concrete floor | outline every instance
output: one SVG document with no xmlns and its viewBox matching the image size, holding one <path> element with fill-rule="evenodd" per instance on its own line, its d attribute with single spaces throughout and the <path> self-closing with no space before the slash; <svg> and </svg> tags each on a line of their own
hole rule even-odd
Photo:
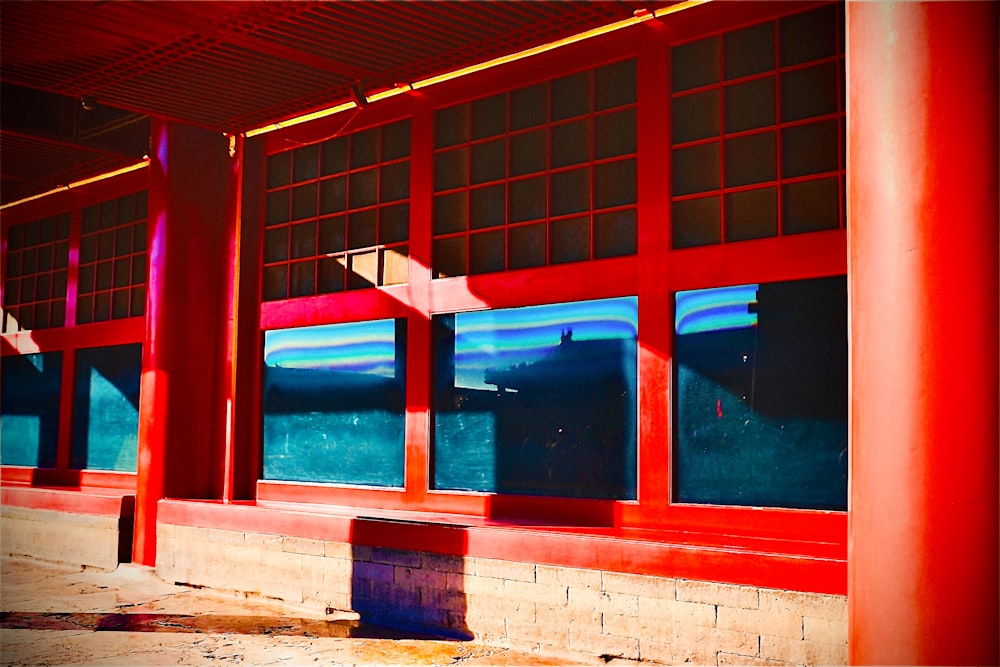
<svg viewBox="0 0 1000 667">
<path fill-rule="evenodd" d="M 124 666 L 244 664 L 258 666 L 283 665 L 515 665 L 538 666 L 607 664 L 601 658 L 582 656 L 550 656 L 489 647 L 475 643 L 403 636 L 381 628 L 367 626 L 348 616 L 321 617 L 274 600 L 249 598 L 215 591 L 173 585 L 160 580 L 150 568 L 124 564 L 112 572 L 76 568 L 20 558 L 2 558 L 0 574 L 0 664 L 28 666 L 83 665 L 115 665 Z"/>
</svg>

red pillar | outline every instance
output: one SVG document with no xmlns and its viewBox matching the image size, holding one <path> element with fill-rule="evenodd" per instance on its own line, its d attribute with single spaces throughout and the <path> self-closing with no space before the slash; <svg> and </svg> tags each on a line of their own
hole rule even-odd
<svg viewBox="0 0 1000 667">
<path fill-rule="evenodd" d="M 157 501 L 165 497 L 194 498 L 221 498 L 225 486 L 226 398 L 229 394 L 228 365 L 226 359 L 228 323 L 227 295 L 230 291 L 232 233 L 226 215 L 236 215 L 231 204 L 233 186 L 228 141 L 219 133 L 153 120 L 149 188 L 149 260 L 148 289 L 140 405 L 134 562 L 155 565 Z"/>
<path fill-rule="evenodd" d="M 851 376 L 851 473 L 848 587 L 849 660 L 854 664 L 998 664 L 998 559 L 998 293 L 998 4 L 994 2 L 850 2 L 847 6 L 849 249 Z"/>
</svg>

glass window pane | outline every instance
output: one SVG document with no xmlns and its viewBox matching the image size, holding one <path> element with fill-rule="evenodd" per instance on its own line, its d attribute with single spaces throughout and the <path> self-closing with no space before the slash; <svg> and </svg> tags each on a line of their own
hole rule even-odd
<svg viewBox="0 0 1000 667">
<path fill-rule="evenodd" d="M 348 255 L 348 266 L 347 289 L 363 289 L 373 287 L 377 285 L 378 268 L 378 254 L 375 250 L 366 252 Z"/>
<path fill-rule="evenodd" d="M 471 156 L 471 180 L 474 184 L 503 179 L 506 173 L 505 156 L 506 142 L 503 138 L 492 141 L 473 145 Z"/>
<path fill-rule="evenodd" d="M 376 245 L 377 233 L 377 213 L 374 209 L 349 214 L 348 221 L 347 249 L 354 249 Z"/>
<path fill-rule="evenodd" d="M 385 161 L 393 160 L 409 156 L 410 152 L 410 120 L 399 121 L 382 127 L 382 136 L 381 159 Z"/>
<path fill-rule="evenodd" d="M 379 202 L 385 202 L 397 201 L 409 198 L 409 162 L 402 162 L 384 166 L 379 169 L 380 186 L 379 191 Z"/>
<path fill-rule="evenodd" d="M 338 257 L 328 257 L 320 258 L 318 262 L 317 289 L 317 294 L 323 294 L 343 291 L 345 287 L 345 281 L 346 259 L 343 255 Z"/>
<path fill-rule="evenodd" d="M 459 148 L 436 154 L 434 164 L 434 191 L 440 191 L 468 185 L 468 148 Z"/>
<path fill-rule="evenodd" d="M 496 185 L 475 189 L 470 192 L 470 207 L 469 224 L 471 229 L 479 229 L 503 225 L 505 221 L 506 190 L 503 183 Z"/>
<path fill-rule="evenodd" d="M 593 207 L 597 209 L 633 204 L 637 202 L 636 163 L 635 159 L 625 160 L 601 164 L 594 167 L 594 186 Z"/>
<path fill-rule="evenodd" d="M 315 271 L 316 265 L 315 261 L 310 260 L 302 262 L 296 262 L 290 265 L 291 278 L 290 283 L 289 296 L 293 297 L 308 296 L 315 293 Z"/>
<path fill-rule="evenodd" d="M 347 191 L 347 177 L 343 176 L 321 181 L 320 190 L 320 214 L 335 213 L 345 211 L 347 207 L 346 203 Z"/>
<path fill-rule="evenodd" d="M 715 196 L 673 202 L 672 208 L 672 248 L 679 249 L 718 243 L 721 243 L 721 213 L 720 198 Z"/>
<path fill-rule="evenodd" d="M 782 175 L 787 178 L 837 170 L 839 165 L 840 147 L 838 136 L 838 122 L 832 119 L 826 121 L 787 128 L 782 132 Z"/>
<path fill-rule="evenodd" d="M 293 150 L 293 179 L 297 182 L 318 177 L 319 165 L 319 145 L 312 145 Z"/>
<path fill-rule="evenodd" d="M 546 154 L 548 143 L 548 129 L 543 129 L 538 131 L 512 136 L 510 142 L 510 174 L 516 176 L 539 172 L 546 169 Z"/>
<path fill-rule="evenodd" d="M 112 261 L 102 262 L 97 266 L 96 290 L 106 290 L 111 288 L 112 274 Z"/>
<path fill-rule="evenodd" d="M 838 179 L 834 177 L 794 183 L 783 186 L 782 197 L 782 232 L 789 234 L 834 229 L 840 226 L 840 195 L 838 185 Z"/>
<path fill-rule="evenodd" d="M 268 193 L 267 198 L 267 211 L 266 224 L 271 225 L 286 222 L 290 219 L 289 215 L 290 191 L 288 189 Z"/>
<path fill-rule="evenodd" d="M 434 200 L 433 223 L 433 234 L 442 234 L 460 232 L 466 230 L 468 214 L 468 194 L 465 190 L 447 195 L 436 196 Z"/>
<path fill-rule="evenodd" d="M 591 123 L 589 117 L 578 121 L 555 126 L 551 131 L 551 167 L 556 168 L 584 162 L 590 160 Z"/>
<path fill-rule="evenodd" d="M 527 268 L 546 265 L 546 228 L 542 223 L 533 225 L 514 227 L 509 230 L 509 269 Z"/>
<path fill-rule="evenodd" d="M 464 275 L 466 274 L 466 237 L 459 237 L 436 240 L 433 245 L 433 263 L 436 278 Z"/>
<path fill-rule="evenodd" d="M 113 287 L 120 287 L 129 286 L 131 279 L 131 260 L 127 257 L 119 259 L 114 261 L 113 276 Z"/>
<path fill-rule="evenodd" d="M 347 151 L 348 153 L 348 138 L 344 136 L 332 139 L 327 141 L 322 144 L 322 174 L 327 175 L 339 173 L 346 171 L 348 166 Z"/>
<path fill-rule="evenodd" d="M 406 320 L 381 320 L 371 322 L 338 324 L 269 331 L 264 333 L 263 446 L 263 479 L 402 487 L 404 478 L 405 372 Z"/>
<path fill-rule="evenodd" d="M 46 352 L 33 354 L 4 356 L 0 369 L 0 462 L 4 465 L 18 465 L 36 467 L 55 467 L 57 454 L 62 366 L 62 352 Z"/>
<path fill-rule="evenodd" d="M 288 266 L 284 264 L 264 268 L 262 291 L 262 297 L 264 301 L 283 299 L 287 298 L 287 284 Z"/>
<path fill-rule="evenodd" d="M 838 112 L 838 63 L 826 63 L 805 69 L 795 70 L 781 75 L 781 115 L 784 122 L 810 118 L 816 116 Z"/>
<path fill-rule="evenodd" d="M 129 344 L 116 346 L 80 349 L 76 355 L 72 443 L 72 468 L 135 472 L 137 456 L 139 395 L 142 358 L 142 344 Z"/>
<path fill-rule="evenodd" d="M 600 159 L 633 153 L 636 151 L 637 143 L 636 136 L 636 109 L 627 109 L 622 111 L 598 116 L 595 120 L 594 143 L 595 159 Z"/>
<path fill-rule="evenodd" d="M 774 24 L 768 22 L 729 32 L 724 35 L 724 69 L 725 79 L 729 80 L 775 69 L 774 46 Z"/>
<path fill-rule="evenodd" d="M 725 187 L 732 187 L 775 180 L 777 174 L 775 132 L 762 133 L 747 135 L 725 141 Z"/>
<path fill-rule="evenodd" d="M 847 509 L 847 330 L 846 279 L 842 277 L 677 292 L 675 303 L 675 499 L 680 502 L 835 510 Z"/>
<path fill-rule="evenodd" d="M 838 52 L 837 37 L 837 8 L 831 5 L 808 12 L 787 17 L 780 21 L 781 49 L 781 62 L 783 66 L 792 65 L 834 55 Z"/>
<path fill-rule="evenodd" d="M 636 61 L 632 59 L 597 68 L 595 72 L 595 109 L 600 110 L 630 104 L 636 102 Z"/>
<path fill-rule="evenodd" d="M 469 141 L 469 104 L 459 105 L 440 110 L 435 113 L 435 147 L 441 148 Z"/>
<path fill-rule="evenodd" d="M 775 124 L 775 81 L 773 77 L 767 77 L 725 87 L 725 132 L 739 132 Z"/>
<path fill-rule="evenodd" d="M 591 109 L 591 71 L 585 71 L 557 79 L 552 81 L 552 98 L 551 103 L 552 113 L 551 120 L 556 121 L 588 113 Z"/>
<path fill-rule="evenodd" d="M 719 132 L 719 93 L 718 89 L 714 89 L 694 94 L 675 97 L 672 102 L 672 142 L 680 143 L 717 136 Z"/>
<path fill-rule="evenodd" d="M 577 217 L 569 219 L 552 221 L 550 232 L 550 261 L 554 264 L 588 260 L 590 256 L 590 217 Z"/>
<path fill-rule="evenodd" d="M 94 300 L 94 321 L 106 321 L 110 319 L 110 292 L 103 292 L 95 295 Z"/>
<path fill-rule="evenodd" d="M 130 308 L 130 313 L 132 317 L 139 317 L 145 315 L 146 295 L 146 290 L 145 286 L 139 286 L 137 287 L 133 287 L 130 291 L 130 299 L 131 303 Z"/>
<path fill-rule="evenodd" d="M 777 188 L 770 187 L 725 194 L 725 241 L 736 241 L 767 237 L 777 235 Z"/>
<path fill-rule="evenodd" d="M 409 205 L 404 203 L 379 209 L 379 243 L 384 244 L 400 242 L 408 240 L 409 218 Z"/>
<path fill-rule="evenodd" d="M 594 248 L 593 253 L 595 258 L 600 258 L 629 255 L 637 253 L 637 211 L 632 209 L 607 213 L 595 214 L 594 219 Z"/>
<path fill-rule="evenodd" d="M 432 480 L 434 488 L 549 496 L 624 499 L 636 498 L 636 416 L 637 299 L 627 298 L 463 313 L 434 317 L 434 443 Z"/>
<path fill-rule="evenodd" d="M 711 37 L 671 48 L 671 89 L 675 92 L 717 83 L 719 79 L 719 49 L 717 37 Z"/>
<path fill-rule="evenodd" d="M 323 255 L 330 253 L 340 252 L 346 249 L 346 220 L 345 216 L 335 216 L 333 217 L 325 218 L 319 221 L 319 239 L 318 254 Z"/>
<path fill-rule="evenodd" d="M 297 258 L 309 257 L 316 255 L 316 221 L 308 222 L 291 226 L 291 258 Z"/>
<path fill-rule="evenodd" d="M 378 160 L 378 141 L 379 137 L 378 128 L 372 128 L 359 132 L 355 133 L 350 136 L 349 164 L 351 169 L 355 169 L 375 164 Z"/>
<path fill-rule="evenodd" d="M 500 94 L 485 99 L 477 100 L 471 103 L 471 135 L 473 140 L 497 135 L 506 132 L 506 94 Z"/>
<path fill-rule="evenodd" d="M 548 83 L 541 83 L 532 86 L 515 90 L 510 93 L 510 130 L 516 130 L 536 126 L 547 122 L 548 116 Z"/>
<path fill-rule="evenodd" d="M 555 216 L 582 212 L 590 209 L 590 197 L 591 171 L 588 167 L 571 171 L 555 173 L 550 176 L 550 215 Z"/>
<path fill-rule="evenodd" d="M 469 241 L 469 273 L 474 274 L 504 270 L 505 237 L 503 229 L 490 232 L 471 235 Z"/>
<path fill-rule="evenodd" d="M 267 161 L 267 187 L 271 188 L 289 184 L 291 177 L 291 151 L 287 151 L 270 156 Z M 91 231 L 86 229 L 85 224 L 85 231 Z M 94 220 L 96 223 L 96 216 Z"/>
<path fill-rule="evenodd" d="M 719 145 L 717 141 L 705 144 L 674 150 L 672 154 L 672 191 L 674 195 L 690 194 L 720 189 Z"/>
<path fill-rule="evenodd" d="M 370 169 L 363 171 L 350 173 L 348 199 L 350 209 L 372 206 L 377 203 L 378 183 L 378 169 Z"/>
<path fill-rule="evenodd" d="M 526 221 L 544 218 L 546 214 L 546 180 L 544 176 L 522 180 L 510 182 L 510 222 Z"/>
</svg>

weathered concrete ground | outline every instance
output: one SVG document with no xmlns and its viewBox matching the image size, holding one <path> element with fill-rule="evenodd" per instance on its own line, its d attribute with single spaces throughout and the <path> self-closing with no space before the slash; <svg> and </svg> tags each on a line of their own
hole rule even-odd
<svg viewBox="0 0 1000 667">
<path fill-rule="evenodd" d="M 367 626 L 347 617 L 327 617 L 274 600 L 249 598 L 220 592 L 173 585 L 160 580 L 150 568 L 123 564 L 114 572 L 75 568 L 19 558 L 3 558 L 0 572 L 0 664 L 28 666 L 83 665 L 113 665 L 130 666 L 247 664 L 256 666 L 285 665 L 604 665 L 604 660 L 582 656 L 553 656 L 518 652 L 479 644 L 402 635 L 380 628 Z"/>
</svg>

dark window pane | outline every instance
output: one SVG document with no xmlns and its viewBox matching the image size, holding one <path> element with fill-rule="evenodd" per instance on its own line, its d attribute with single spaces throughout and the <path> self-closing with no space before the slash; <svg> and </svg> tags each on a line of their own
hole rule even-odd
<svg viewBox="0 0 1000 667">
<path fill-rule="evenodd" d="M 131 263 L 130 258 L 126 257 L 115 260 L 113 272 L 113 287 L 124 287 L 129 285 L 131 281 Z"/>
<path fill-rule="evenodd" d="M 364 207 L 373 205 L 377 203 L 378 181 L 378 169 L 369 169 L 364 171 L 351 173 L 349 183 L 349 207 L 352 209 Z"/>
<path fill-rule="evenodd" d="M 289 220 L 289 212 L 290 192 L 288 189 L 279 191 L 268 193 L 267 198 L 267 215 L 266 224 L 269 225 L 283 223 Z"/>
<path fill-rule="evenodd" d="M 439 278 L 466 274 L 466 237 L 461 237 L 435 240 L 433 246 L 433 260 L 435 277 Z"/>
<path fill-rule="evenodd" d="M 401 162 L 379 168 L 380 185 L 379 190 L 379 201 L 384 203 L 409 198 L 409 162 Z"/>
<path fill-rule="evenodd" d="M 94 300 L 93 296 L 88 294 L 79 296 L 77 301 L 76 324 L 85 324 L 93 321 L 93 308 Z"/>
<path fill-rule="evenodd" d="M 589 118 L 556 126 L 551 129 L 551 167 L 556 168 L 588 161 L 590 157 L 591 124 Z"/>
<path fill-rule="evenodd" d="M 117 219 L 117 212 L 116 201 L 108 201 L 100 204 L 100 216 L 98 225 L 101 230 L 115 226 Z"/>
<path fill-rule="evenodd" d="M 435 147 L 441 148 L 468 141 L 469 137 L 469 104 L 463 104 L 440 110 L 435 113 Z"/>
<path fill-rule="evenodd" d="M 348 232 L 347 245 L 348 249 L 354 249 L 371 246 L 375 245 L 377 236 L 377 213 L 374 209 L 360 212 L 348 214 Z"/>
<path fill-rule="evenodd" d="M 632 59 L 600 67 L 595 70 L 595 109 L 600 110 L 633 103 L 636 101 L 636 61 Z"/>
<path fill-rule="evenodd" d="M 147 218 L 148 200 L 148 190 L 141 190 L 136 193 L 135 197 L 135 215 L 137 219 Z"/>
<path fill-rule="evenodd" d="M 673 91 L 680 91 L 707 85 L 718 82 L 719 76 L 719 49 L 717 36 L 704 39 L 671 48 L 671 87 Z"/>
<path fill-rule="evenodd" d="M 112 276 L 112 264 L 111 260 L 106 262 L 100 262 L 97 266 L 96 290 L 106 290 L 111 288 Z"/>
<path fill-rule="evenodd" d="M 782 197 L 782 231 L 787 234 L 817 231 L 838 228 L 840 224 L 840 197 L 837 178 L 826 178 L 819 180 L 815 180 L 793 183 L 783 186 Z"/>
<path fill-rule="evenodd" d="M 94 262 L 97 257 L 97 245 L 98 235 L 88 235 L 81 238 L 80 247 L 80 263 Z"/>
<path fill-rule="evenodd" d="M 372 128 L 351 135 L 350 140 L 350 146 L 349 161 L 351 169 L 355 169 L 375 164 L 378 160 L 378 128 Z"/>
<path fill-rule="evenodd" d="M 320 190 L 320 213 L 322 214 L 342 212 L 346 210 L 347 184 L 347 176 L 343 176 L 321 181 Z"/>
<path fill-rule="evenodd" d="M 146 279 L 146 255 L 144 254 L 132 257 L 132 268 L 131 285 L 140 285 L 145 283 Z"/>
<path fill-rule="evenodd" d="M 317 178 L 319 171 L 319 145 L 313 145 L 293 150 L 293 177 L 295 182 Z"/>
<path fill-rule="evenodd" d="M 51 245 L 45 245 L 37 248 L 37 271 L 50 271 L 53 267 L 53 253 L 54 247 Z"/>
<path fill-rule="evenodd" d="M 56 238 L 60 240 L 68 239 L 70 234 L 71 217 L 69 213 L 63 213 L 56 217 Z"/>
<path fill-rule="evenodd" d="M 590 209 L 590 197 L 591 171 L 589 167 L 565 172 L 553 173 L 550 178 L 550 215 L 555 216 L 581 212 Z"/>
<path fill-rule="evenodd" d="M 103 292 L 95 295 L 94 300 L 94 321 L 96 322 L 110 320 L 110 292 Z"/>
<path fill-rule="evenodd" d="M 635 297 L 584 302 L 463 313 L 434 317 L 433 458 L 432 483 L 434 488 L 532 495 L 618 499 L 636 498 L 636 414 L 637 302 Z"/>
<path fill-rule="evenodd" d="M 291 151 L 287 151 L 270 156 L 267 161 L 267 187 L 271 188 L 289 184 L 291 177 Z"/>
<path fill-rule="evenodd" d="M 371 322 L 338 324 L 269 331 L 264 333 L 263 424 L 263 479 L 402 487 L 404 479 L 405 384 L 406 321 L 382 320 Z"/>
<path fill-rule="evenodd" d="M 434 235 L 459 232 L 466 230 L 468 214 L 467 191 L 463 191 L 441 196 L 434 197 L 433 229 Z"/>
<path fill-rule="evenodd" d="M 524 175 L 545 170 L 546 166 L 546 158 L 548 130 L 544 129 L 530 133 L 515 135 L 510 140 L 511 147 L 510 152 L 510 175 Z"/>
<path fill-rule="evenodd" d="M 436 154 L 434 168 L 434 184 L 435 192 L 468 185 L 468 148 L 459 148 Z"/>
<path fill-rule="evenodd" d="M 716 141 L 711 143 L 674 150 L 672 157 L 672 190 L 674 195 L 681 195 L 716 190 L 720 187 L 719 145 Z"/>
<path fill-rule="evenodd" d="M 52 297 L 56 299 L 65 298 L 67 286 L 67 271 L 63 270 L 64 271 L 57 271 L 52 274 Z M 141 264 L 140 262 L 136 262 L 136 264 Z"/>
<path fill-rule="evenodd" d="M 62 327 L 65 323 L 65 316 L 66 302 L 63 300 L 57 300 L 52 303 L 50 322 L 51 326 L 56 327 Z"/>
<path fill-rule="evenodd" d="M 11 278 L 12 277 L 19 276 L 21 271 L 21 253 L 16 251 L 8 251 L 6 258 L 5 277 Z"/>
<path fill-rule="evenodd" d="M 322 294 L 343 291 L 345 287 L 345 270 L 346 266 L 345 257 L 331 257 L 321 258 L 318 263 L 317 293 Z"/>
<path fill-rule="evenodd" d="M 725 132 L 738 132 L 768 126 L 775 124 L 775 98 L 774 77 L 761 78 L 744 83 L 725 87 Z"/>
<path fill-rule="evenodd" d="M 594 208 L 598 209 L 637 203 L 636 169 L 636 163 L 634 159 L 625 160 L 601 164 L 594 167 Z"/>
<path fill-rule="evenodd" d="M 99 207 L 97 206 L 88 206 L 83 209 L 82 214 L 82 229 L 83 233 L 88 233 L 96 231 L 98 227 Z M 22 228 L 19 227 L 11 229 L 11 239 L 14 240 L 14 229 L 20 230 Z"/>
<path fill-rule="evenodd" d="M 266 301 L 270 300 L 283 299 L 287 297 L 287 284 L 288 266 L 285 264 L 264 268 L 262 298 Z"/>
<path fill-rule="evenodd" d="M 514 227 L 509 230 L 509 269 L 526 268 L 545 265 L 546 261 L 546 227 L 542 224 Z"/>
<path fill-rule="evenodd" d="M 55 240 L 54 218 L 50 217 L 40 221 L 40 241 L 43 243 L 50 243 Z"/>
<path fill-rule="evenodd" d="M 550 260 L 552 264 L 586 260 L 590 258 L 590 217 L 579 217 L 570 219 L 551 222 L 550 237 Z"/>
<path fill-rule="evenodd" d="M 782 171 L 785 178 L 838 170 L 840 149 L 836 119 L 816 123 L 788 128 L 782 134 Z"/>
<path fill-rule="evenodd" d="M 600 159 L 633 153 L 636 151 L 636 109 L 628 109 L 623 111 L 598 116 L 595 120 L 595 132 L 594 141 L 595 159 Z"/>
<path fill-rule="evenodd" d="M 675 305 L 675 500 L 680 502 L 834 510 L 847 509 L 847 281 L 842 277 L 736 286 L 676 293 Z"/>
<path fill-rule="evenodd" d="M 736 241 L 767 237 L 777 235 L 777 189 L 772 187 L 725 194 L 725 241 Z"/>
<path fill-rule="evenodd" d="M 784 18 L 780 23 L 781 47 L 781 65 L 786 66 L 805 62 L 819 58 L 831 56 L 837 53 L 837 26 L 838 20 L 836 7 L 832 5 L 804 13 Z"/>
<path fill-rule="evenodd" d="M 69 243 L 64 241 L 56 244 L 54 251 L 53 264 L 54 268 L 60 269 L 68 267 L 68 257 Z"/>
<path fill-rule="evenodd" d="M 725 180 L 726 188 L 775 180 L 777 175 L 775 135 L 774 132 L 747 135 L 725 141 Z"/>
<path fill-rule="evenodd" d="M 133 252 L 138 252 L 146 250 L 147 238 L 147 226 L 144 222 L 135 225 L 133 237 Z"/>
<path fill-rule="evenodd" d="M 4 465 L 18 465 L 34 467 L 55 467 L 58 441 L 61 379 L 62 375 L 62 352 L 48 352 L 31 354 L 4 356 L 0 369 L 0 412 L 0 440 L 4 444 L 0 450 L 0 462 Z"/>
<path fill-rule="evenodd" d="M 25 247 L 30 247 L 38 245 L 40 242 L 40 223 L 36 220 L 35 222 L 31 222 L 24 225 L 24 243 Z"/>
<path fill-rule="evenodd" d="M 95 265 L 91 264 L 82 266 L 79 268 L 78 277 L 78 292 L 81 294 L 87 294 L 93 292 L 95 282 Z"/>
<path fill-rule="evenodd" d="M 541 83 L 532 86 L 515 90 L 510 93 L 510 130 L 518 130 L 543 124 L 547 121 L 548 99 L 548 84 Z"/>
<path fill-rule="evenodd" d="M 782 120 L 786 122 L 790 121 L 810 118 L 815 116 L 833 113 L 838 110 L 838 97 L 837 82 L 839 66 L 835 63 L 827 63 L 816 66 L 784 73 L 781 78 L 782 93 L 781 98 Z"/>
<path fill-rule="evenodd" d="M 22 279 L 20 291 L 21 292 L 20 303 L 29 303 L 35 300 L 35 292 L 36 276 L 32 275 Z"/>
<path fill-rule="evenodd" d="M 34 328 L 37 329 L 47 328 L 49 325 L 49 310 L 50 304 L 46 302 L 35 304 L 34 313 Z"/>
<path fill-rule="evenodd" d="M 469 273 L 473 274 L 496 271 L 502 271 L 504 267 L 505 238 L 503 229 L 490 232 L 471 235 L 469 241 Z"/>
<path fill-rule="evenodd" d="M 381 160 L 386 161 L 393 160 L 405 157 L 410 154 L 410 121 L 408 120 L 399 121 L 382 127 L 382 137 Z"/>
<path fill-rule="evenodd" d="M 314 256 L 316 253 L 316 222 L 312 221 L 291 226 L 291 251 L 290 255 L 292 259 Z"/>
<path fill-rule="evenodd" d="M 130 298 L 129 291 L 127 288 L 114 291 L 112 297 L 112 319 L 121 319 L 129 317 Z"/>
<path fill-rule="evenodd" d="M 505 160 L 506 143 L 503 138 L 489 142 L 473 145 L 471 156 L 471 182 L 475 184 L 503 179 L 506 173 Z"/>
<path fill-rule="evenodd" d="M 121 256 L 121 255 L 130 253 L 133 245 L 132 240 L 133 227 L 130 225 L 124 226 L 116 230 L 115 246 L 116 250 L 116 255 Z"/>
<path fill-rule="evenodd" d="M 471 229 L 478 229 L 503 225 L 505 221 L 506 192 L 503 183 L 497 185 L 475 189 L 470 192 L 470 207 L 469 224 Z"/>
<path fill-rule="evenodd" d="M 52 283 L 51 274 L 44 274 L 38 275 L 36 283 L 36 294 L 35 298 L 38 300 L 47 300 L 51 298 L 52 294 Z"/>
<path fill-rule="evenodd" d="M 327 175 L 341 173 L 347 170 L 348 162 L 347 156 L 348 148 L 348 141 L 347 137 L 338 137 L 327 141 L 322 144 L 322 160 L 321 171 L 323 175 Z"/>
<path fill-rule="evenodd" d="M 363 289 L 373 287 L 377 285 L 378 268 L 378 254 L 375 250 L 366 252 L 348 255 L 348 266 L 347 289 Z"/>
<path fill-rule="evenodd" d="M 37 248 L 32 247 L 22 251 L 22 275 L 29 275 L 35 273 L 37 270 Z"/>
<path fill-rule="evenodd" d="M 3 301 L 3 305 L 7 307 L 15 305 L 20 302 L 20 281 L 16 279 L 6 281 L 4 292 Z"/>
<path fill-rule="evenodd" d="M 131 344 L 106 347 L 80 349 L 76 354 L 72 440 L 72 468 L 135 472 L 138 444 L 139 399 L 142 357 L 142 344 Z M 128 310 L 128 291 L 125 291 L 125 314 Z"/>
<path fill-rule="evenodd" d="M 316 265 L 315 261 L 309 260 L 310 261 L 292 263 L 290 266 L 291 276 L 289 295 L 292 297 L 307 296 L 315 293 L 315 271 Z"/>
<path fill-rule="evenodd" d="M 584 71 L 552 81 L 552 98 L 551 102 L 552 112 L 551 120 L 556 121 L 588 113 L 591 109 L 591 75 L 590 71 Z"/>
<path fill-rule="evenodd" d="M 471 105 L 471 135 L 473 140 L 501 134 L 506 131 L 506 94 L 500 94 L 488 98 L 474 101 Z"/>
<path fill-rule="evenodd" d="M 319 221 L 319 239 L 318 254 L 326 254 L 344 251 L 346 247 L 346 216 L 335 216 L 333 217 L 325 218 Z"/>
<path fill-rule="evenodd" d="M 721 239 L 721 220 L 720 201 L 718 196 L 700 198 L 674 202 L 672 206 L 672 247 L 678 249 L 720 243 Z"/>
<path fill-rule="evenodd" d="M 146 290 L 145 286 L 139 286 L 137 287 L 133 287 L 130 291 L 130 297 L 131 305 L 130 309 L 132 317 L 137 317 L 145 315 L 146 295 Z"/>
<path fill-rule="evenodd" d="M 386 244 L 406 241 L 408 237 L 409 221 L 409 205 L 404 203 L 379 209 L 379 243 Z"/>
<path fill-rule="evenodd" d="M 510 182 L 510 222 L 518 222 L 544 218 L 546 214 L 546 180 L 544 176 L 534 178 Z"/>
<path fill-rule="evenodd" d="M 724 71 L 725 79 L 729 80 L 774 69 L 775 65 L 774 48 L 774 23 L 768 22 L 724 34 Z"/>
<path fill-rule="evenodd" d="M 98 240 L 98 259 L 111 259 L 114 255 L 114 232 L 110 230 L 100 233 Z"/>
</svg>

